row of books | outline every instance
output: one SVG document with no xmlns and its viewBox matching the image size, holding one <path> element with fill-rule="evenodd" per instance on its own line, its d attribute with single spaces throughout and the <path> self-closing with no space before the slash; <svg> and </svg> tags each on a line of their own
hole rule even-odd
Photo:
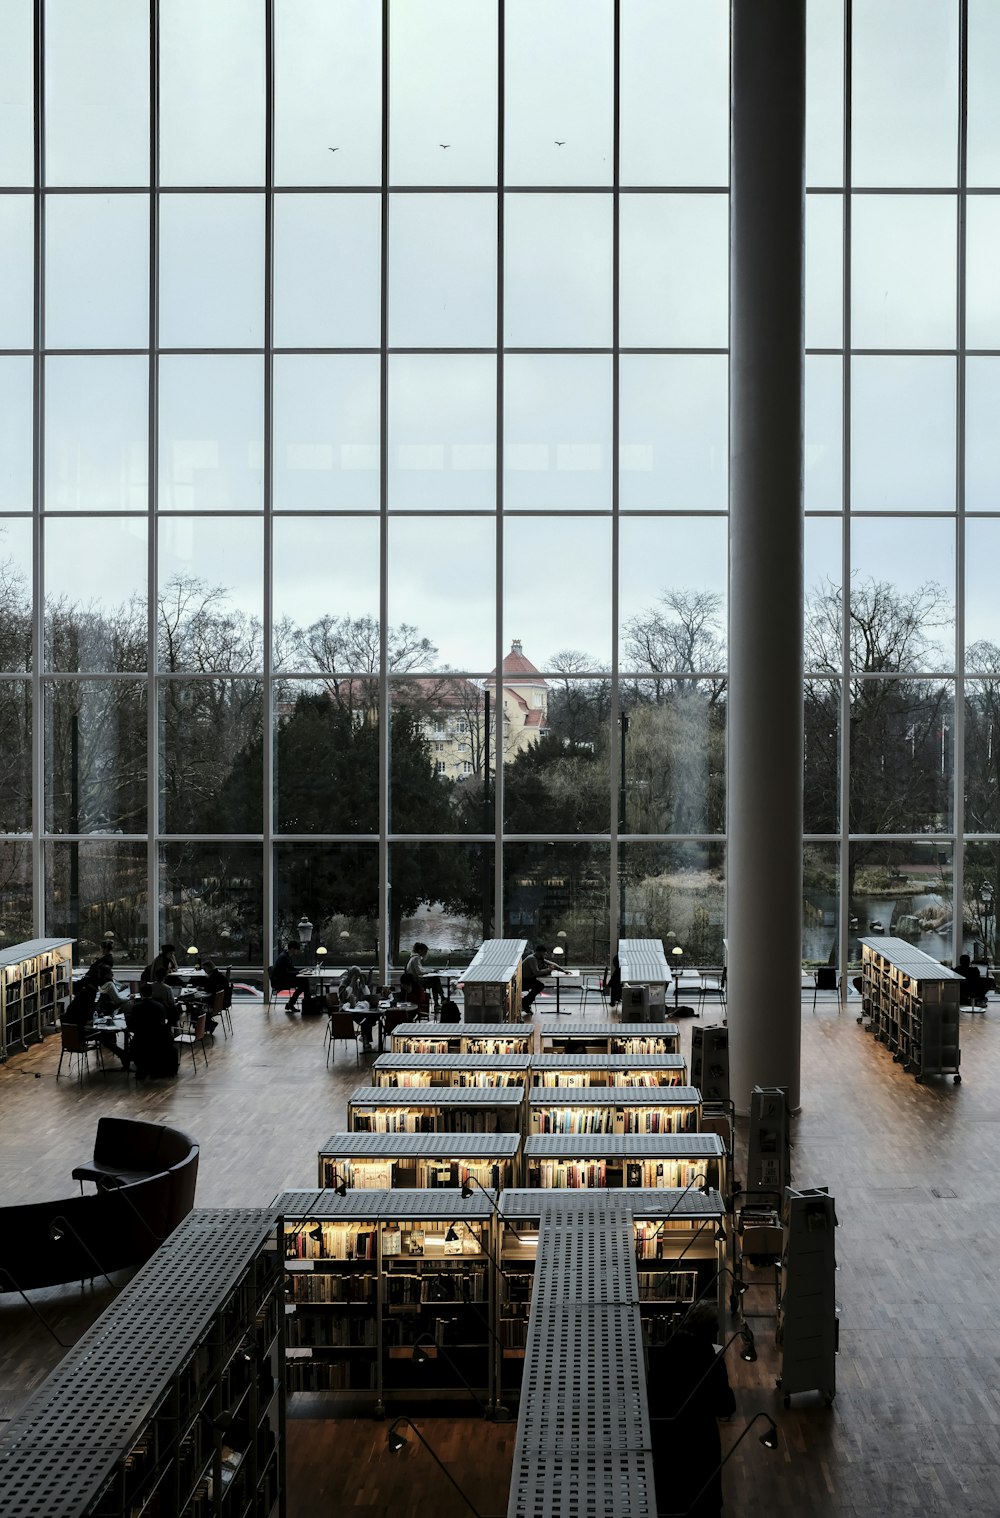
<svg viewBox="0 0 1000 1518">
<path fill-rule="evenodd" d="M 693 1304 L 697 1296 L 697 1271 L 670 1271 L 640 1272 L 638 1275 L 639 1301 L 666 1301 Z"/>
<path fill-rule="evenodd" d="M 295 1272 L 289 1278 L 291 1297 L 296 1304 L 325 1304 L 343 1302 L 374 1303 L 377 1292 L 376 1276 L 358 1273 L 342 1274 L 323 1272 Z"/>
<path fill-rule="evenodd" d="M 604 1161 L 586 1164 L 556 1161 L 542 1161 L 537 1167 L 537 1186 L 548 1189 L 570 1189 L 603 1188 L 607 1186 L 607 1167 Z"/>
<path fill-rule="evenodd" d="M 347 1223 L 306 1223 L 297 1232 L 285 1234 L 285 1254 L 288 1259 L 372 1260 L 376 1258 L 377 1238 L 375 1230 Z M 313 1237 L 317 1228 L 321 1231 L 318 1237 Z"/>
<path fill-rule="evenodd" d="M 341 1314 L 333 1316 L 298 1315 L 289 1320 L 287 1347 L 346 1348 L 377 1347 L 377 1322 L 375 1316 L 356 1314 Z"/>
<path fill-rule="evenodd" d="M 647 1071 L 544 1071 L 540 1080 L 533 1077 L 534 1088 L 599 1088 L 611 1085 L 630 1088 L 656 1088 L 682 1084 L 681 1070 Z"/>
</svg>

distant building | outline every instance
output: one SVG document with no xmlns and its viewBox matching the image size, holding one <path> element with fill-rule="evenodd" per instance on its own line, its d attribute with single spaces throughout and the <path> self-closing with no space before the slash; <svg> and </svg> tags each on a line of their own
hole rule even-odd
<svg viewBox="0 0 1000 1518">
<path fill-rule="evenodd" d="M 443 676 L 425 678 L 418 683 L 424 700 L 432 708 L 421 723 L 438 773 L 455 779 L 483 773 L 486 760 L 485 696 L 490 696 L 490 724 L 489 758 L 491 771 L 496 763 L 496 670 L 482 683 Z M 506 761 L 536 742 L 548 732 L 548 684 L 531 662 L 523 655 L 521 640 L 515 640 L 502 665 L 503 756 Z"/>
<path fill-rule="evenodd" d="M 511 651 L 503 659 L 501 696 L 503 712 L 504 756 L 509 758 L 538 742 L 548 732 L 548 684 L 533 664 L 524 656 L 521 640 L 513 639 Z M 495 689 L 495 668 L 486 684 L 487 688 Z"/>
</svg>

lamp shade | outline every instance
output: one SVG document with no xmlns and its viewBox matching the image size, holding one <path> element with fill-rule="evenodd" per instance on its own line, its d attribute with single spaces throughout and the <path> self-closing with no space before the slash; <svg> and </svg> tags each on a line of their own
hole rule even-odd
<svg viewBox="0 0 1000 1518">
<path fill-rule="evenodd" d="M 196 956 L 199 952 L 197 945 L 189 945 L 186 951 L 189 956 Z"/>
<path fill-rule="evenodd" d="M 318 957 L 321 957 L 327 955 L 328 951 L 325 946 L 319 945 L 316 949 L 316 953 Z"/>
</svg>

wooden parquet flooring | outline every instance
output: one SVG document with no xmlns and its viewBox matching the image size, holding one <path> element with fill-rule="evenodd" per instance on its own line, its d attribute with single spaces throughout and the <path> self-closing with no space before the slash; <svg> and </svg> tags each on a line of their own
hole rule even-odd
<svg viewBox="0 0 1000 1518">
<path fill-rule="evenodd" d="M 728 1449 L 754 1411 L 769 1411 L 779 1424 L 781 1448 L 772 1455 L 750 1434 L 725 1469 L 726 1513 L 791 1518 L 921 1514 L 984 1518 L 1000 1516 L 1000 1002 L 983 1017 L 963 1017 L 963 1085 L 944 1079 L 918 1087 L 856 1023 L 853 1001 L 841 1016 L 829 1000 L 815 1011 L 803 1006 L 803 1108 L 793 1127 L 793 1174 L 797 1185 L 827 1185 L 838 1203 L 838 1296 L 842 1311 L 837 1400 L 828 1411 L 818 1398 L 797 1397 L 787 1412 L 774 1385 L 777 1362 L 769 1322 L 756 1319 L 759 1360 L 750 1366 L 728 1355 L 739 1415 L 722 1432 Z M 208 1071 L 184 1066 L 177 1082 L 135 1089 L 118 1074 L 55 1082 L 58 1044 L 53 1039 L 0 1068 L 0 1197 L 5 1202 L 71 1194 L 70 1169 L 91 1151 L 97 1116 L 126 1112 L 177 1124 L 200 1142 L 199 1205 L 266 1205 L 281 1188 L 315 1184 L 317 1147 L 342 1126 L 347 1093 L 368 1078 L 339 1047 L 335 1071 L 323 1066 L 323 1024 L 262 1010 L 259 1004 L 235 1008 L 236 1037 L 215 1044 Z M 365 1418 L 294 1418 L 289 1420 L 289 1518 L 344 1512 L 360 1518 L 461 1514 L 463 1504 L 416 1441 L 396 1456 L 386 1451 L 383 1426 Z M 482 1514 L 505 1512 L 514 1430 L 475 1419 L 427 1417 L 420 1426 Z M 60 1349 L 14 1295 L 0 1295 L 0 1416 L 10 1416 L 58 1360 Z M 32 1294 L 61 1337 L 74 1340 L 109 1299 L 108 1287 Z"/>
</svg>

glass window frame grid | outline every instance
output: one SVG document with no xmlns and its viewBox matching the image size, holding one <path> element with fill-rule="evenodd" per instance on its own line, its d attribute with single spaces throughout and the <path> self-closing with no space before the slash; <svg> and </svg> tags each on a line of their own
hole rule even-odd
<svg viewBox="0 0 1000 1518">
<path fill-rule="evenodd" d="M 497 557 L 496 668 L 502 664 L 505 641 L 502 622 L 503 590 L 503 523 L 506 515 L 545 515 L 532 512 L 505 513 L 503 501 L 503 353 L 611 353 L 613 369 L 612 406 L 612 499 L 610 512 L 587 513 L 612 517 L 612 669 L 592 672 L 611 681 L 611 732 L 617 732 L 621 711 L 621 680 L 642 677 L 642 671 L 620 671 L 618 657 L 618 521 L 629 513 L 619 511 L 619 403 L 618 360 L 622 353 L 725 353 L 719 348 L 625 348 L 619 344 L 619 205 L 622 194 L 728 194 L 726 186 L 659 185 L 622 186 L 619 181 L 619 48 L 620 26 L 619 0 L 608 0 L 614 11 L 615 55 L 613 73 L 614 162 L 611 184 L 594 186 L 502 184 L 502 174 L 497 185 L 394 185 L 388 180 L 389 79 L 389 2 L 383 0 L 382 57 L 382 179 L 380 184 L 340 186 L 276 185 L 274 179 L 274 27 L 273 0 L 265 2 L 266 53 L 265 152 L 266 176 L 264 185 L 160 186 L 158 170 L 158 0 L 149 0 L 152 43 L 150 55 L 150 168 L 148 184 L 132 185 L 45 186 L 44 168 L 45 73 L 44 62 L 45 19 L 43 0 L 35 0 L 35 186 L 11 186 L 8 193 L 32 195 L 35 212 L 35 301 L 33 346 L 1 350 L 4 356 L 31 356 L 34 360 L 33 517 L 33 586 L 34 594 L 32 667 L 26 676 L 13 673 L 0 675 L 3 680 L 28 679 L 32 688 L 34 720 L 32 762 L 34 792 L 32 842 L 33 847 L 35 930 L 43 933 L 45 892 L 44 849 L 50 840 L 42 825 L 44 790 L 44 733 L 41 721 L 44 681 L 117 679 L 118 674 L 48 673 L 42 668 L 44 571 L 41 530 L 45 516 L 75 515 L 68 512 L 41 512 L 40 503 L 44 489 L 44 357 L 66 354 L 143 354 L 149 356 L 149 451 L 148 520 L 153 527 L 159 517 L 186 514 L 158 510 L 156 429 L 158 364 L 159 354 L 210 353 L 250 353 L 264 356 L 265 421 L 264 432 L 265 475 L 263 512 L 231 514 L 264 516 L 264 667 L 262 675 L 234 676 L 226 673 L 225 679 L 263 679 L 265 735 L 273 730 L 273 682 L 271 630 L 272 410 L 272 357 L 279 353 L 372 353 L 381 357 L 380 404 L 380 635 L 381 639 L 380 698 L 380 892 L 380 925 L 384 929 L 388 904 L 388 846 L 397 838 L 413 841 L 424 835 L 391 834 L 387 827 L 388 725 L 392 677 L 386 670 L 387 621 L 386 570 L 386 528 L 389 515 L 386 499 L 386 368 L 389 353 L 423 352 L 495 354 L 497 361 Z M 498 213 L 497 332 L 502 335 L 503 301 L 504 194 L 508 191 L 524 194 L 610 194 L 613 208 L 613 331 L 611 348 L 394 348 L 387 345 L 387 287 L 386 234 L 389 200 L 391 195 L 439 193 L 486 194 L 496 196 Z M 961 898 L 964 850 L 956 845 L 961 841 L 986 841 L 1000 835 L 964 833 L 964 723 L 965 701 L 964 556 L 965 359 L 975 356 L 996 356 L 997 349 L 967 348 L 965 340 L 966 257 L 964 207 L 970 197 L 996 196 L 1000 187 L 968 186 L 966 105 L 969 65 L 967 0 L 960 0 L 958 176 L 954 187 L 872 186 L 855 189 L 851 183 L 851 125 L 849 109 L 844 112 L 842 185 L 810 187 L 809 195 L 835 195 L 843 199 L 843 346 L 808 348 L 807 353 L 835 355 L 843 359 L 842 482 L 842 512 L 809 513 L 820 516 L 834 516 L 840 521 L 842 546 L 841 585 L 850 585 L 851 563 L 850 524 L 852 516 L 878 516 L 877 512 L 852 513 L 850 472 L 851 404 L 851 358 L 902 353 L 909 357 L 948 356 L 956 358 L 956 510 L 933 514 L 955 521 L 955 573 L 956 651 L 955 668 L 940 675 L 954 681 L 956 714 L 954 760 L 954 832 L 935 836 L 952 845 L 954 853 L 954 887 L 957 899 Z M 378 348 L 321 348 L 275 347 L 272 341 L 273 291 L 273 225 L 275 196 L 285 194 L 372 194 L 380 197 L 382 230 L 381 304 L 382 340 Z M 174 194 L 245 194 L 249 191 L 262 191 L 265 199 L 265 341 L 262 348 L 163 348 L 158 345 L 158 225 L 160 196 Z M 855 195 L 945 195 L 956 200 L 957 277 L 956 347 L 944 349 L 864 349 L 851 347 L 851 208 Z M 48 195 L 131 195 L 148 193 L 150 217 L 149 346 L 144 348 L 100 349 L 48 349 L 44 348 L 45 298 L 43 270 L 45 263 L 45 206 Z M 880 675 L 852 672 L 849 666 L 849 602 L 843 598 L 842 667 L 830 679 L 840 679 L 841 713 L 840 815 L 841 831 L 831 834 L 806 834 L 805 841 L 835 844 L 840 848 L 841 880 L 846 878 L 847 851 L 852 840 L 865 841 L 872 835 L 851 835 L 843 831 L 849 792 L 850 687 L 853 680 L 886 678 Z M 274 845 L 299 841 L 295 836 L 274 832 L 270 743 L 264 742 L 264 812 L 261 833 L 210 835 L 222 842 L 260 842 L 263 847 L 265 942 L 269 943 L 272 930 L 272 862 Z M 192 675 L 158 673 L 155 663 L 156 635 L 156 596 L 148 596 L 148 718 L 149 818 L 158 816 L 158 682 L 168 679 L 190 679 Z M 495 886 L 497 903 L 502 901 L 504 842 L 534 841 L 540 835 L 504 834 L 498 820 L 494 833 L 446 835 L 455 842 L 492 841 L 495 845 Z M 611 901 L 617 901 L 618 841 L 615 800 L 618 782 L 618 744 L 610 743 L 611 794 L 609 798 Z M 177 835 L 151 832 L 144 835 L 127 835 L 128 840 L 148 843 L 150 912 L 159 901 L 158 848 L 160 842 L 180 841 Z M 503 72 L 504 6 L 499 0 L 499 29 L 498 152 L 502 160 L 504 112 Z M 844 0 L 845 63 L 842 87 L 846 106 L 850 103 L 852 0 Z M 306 843 L 367 841 L 377 835 L 306 835 L 300 841 Z M 846 963 L 847 906 L 842 894 L 839 925 L 840 963 Z M 156 532 L 149 531 L 149 585 L 157 586 Z M 677 835 L 644 835 L 643 841 L 696 842 L 702 838 Z M 496 784 L 495 819 L 503 818 L 501 765 Z M 569 835 L 566 841 L 608 842 L 608 835 Z M 88 517 L 137 515 L 120 511 L 87 513 Z M 956 953 L 961 933 L 960 914 L 956 914 L 955 943 Z M 919 669 L 912 674 L 934 677 L 935 671 Z M 283 671 L 278 679 L 296 678 L 295 671 Z M 68 842 L 67 834 L 53 835 L 51 841 Z M 992 518 L 993 513 L 978 511 L 969 515 Z M 4 838 L 23 839 L 27 834 L 8 834 Z M 710 834 L 707 841 L 718 843 L 720 838 Z M 656 515 L 682 515 L 678 512 L 663 512 Z M 86 834 L 81 840 L 105 835 Z M 901 523 L 907 519 L 902 512 L 897 519 Z M 383 930 L 379 941 L 387 942 Z"/>
</svg>

